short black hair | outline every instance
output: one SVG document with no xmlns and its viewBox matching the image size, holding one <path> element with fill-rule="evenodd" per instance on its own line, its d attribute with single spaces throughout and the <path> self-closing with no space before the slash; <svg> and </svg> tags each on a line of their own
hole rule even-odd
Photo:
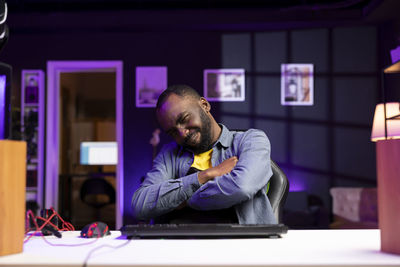
<svg viewBox="0 0 400 267">
<path fill-rule="evenodd" d="M 162 92 L 158 98 L 158 100 L 156 106 L 156 110 L 160 110 L 159 109 L 170 95 L 173 94 L 177 95 L 183 98 L 184 97 L 191 97 L 195 99 L 200 99 L 201 97 L 199 93 L 194 89 L 191 87 L 187 85 L 172 85 Z"/>
</svg>

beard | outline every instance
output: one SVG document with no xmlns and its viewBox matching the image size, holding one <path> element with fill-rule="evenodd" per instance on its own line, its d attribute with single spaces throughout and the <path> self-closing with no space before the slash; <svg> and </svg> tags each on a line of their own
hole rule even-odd
<svg viewBox="0 0 400 267">
<path fill-rule="evenodd" d="M 203 109 L 199 108 L 200 115 L 201 125 L 200 127 L 196 127 L 185 139 L 183 145 L 183 147 L 188 149 L 192 151 L 194 154 L 200 154 L 207 151 L 211 148 L 212 144 L 211 125 L 211 120 L 204 111 Z M 200 133 L 200 140 L 198 144 L 196 145 L 192 145 L 188 144 L 189 140 L 197 133 Z"/>
</svg>

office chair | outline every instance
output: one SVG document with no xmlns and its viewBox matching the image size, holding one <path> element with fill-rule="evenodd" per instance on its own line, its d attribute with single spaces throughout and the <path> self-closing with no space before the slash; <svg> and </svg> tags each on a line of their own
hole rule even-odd
<svg viewBox="0 0 400 267">
<path fill-rule="evenodd" d="M 277 164 L 271 159 L 271 168 L 273 173 L 269 181 L 269 188 L 267 193 L 273 212 L 278 223 L 282 223 L 282 219 L 283 207 L 285 203 L 288 194 L 289 188 L 289 183 L 287 177 Z"/>
<path fill-rule="evenodd" d="M 96 209 L 96 220 L 100 220 L 100 209 L 105 206 L 111 204 L 115 203 L 116 192 L 113 186 L 103 178 L 90 178 L 85 180 L 81 187 L 80 193 L 80 197 L 83 202 L 88 205 Z"/>
</svg>

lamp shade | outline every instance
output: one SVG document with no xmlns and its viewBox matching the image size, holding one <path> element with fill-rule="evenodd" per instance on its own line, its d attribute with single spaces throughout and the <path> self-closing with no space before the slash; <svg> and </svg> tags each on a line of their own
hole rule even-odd
<svg viewBox="0 0 400 267">
<path fill-rule="evenodd" d="M 375 142 L 379 140 L 392 139 L 400 139 L 400 103 L 398 102 L 390 102 L 386 104 L 386 115 L 387 139 L 385 136 L 385 117 L 384 104 L 379 104 L 376 106 L 372 129 L 371 140 Z M 398 118 L 392 118 L 396 116 L 399 116 Z"/>
</svg>

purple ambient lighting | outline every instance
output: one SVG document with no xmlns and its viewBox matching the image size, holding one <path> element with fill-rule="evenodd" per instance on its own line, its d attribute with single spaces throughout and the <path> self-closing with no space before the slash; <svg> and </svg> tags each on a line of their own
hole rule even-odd
<svg viewBox="0 0 400 267">
<path fill-rule="evenodd" d="M 303 179 L 300 179 L 296 177 L 290 177 L 290 179 L 289 184 L 290 184 L 289 188 L 289 192 L 293 192 L 306 191 L 307 186 L 306 185 Z"/>
<path fill-rule="evenodd" d="M 303 191 L 307 191 L 308 186 L 306 178 L 298 173 L 293 171 L 291 168 L 286 166 L 285 168 L 282 167 L 283 172 L 286 174 L 289 181 L 289 192 L 296 192 Z"/>
<path fill-rule="evenodd" d="M 397 48 L 390 51 L 391 55 L 392 64 L 393 64 L 398 61 L 400 60 L 400 46 L 397 47 Z"/>
<path fill-rule="evenodd" d="M 151 67 L 136 67 L 136 107 L 155 107 L 157 102 L 158 97 L 161 93 L 161 92 L 167 88 L 167 67 L 163 66 L 155 66 Z"/>
<path fill-rule="evenodd" d="M 0 75 L 0 139 L 4 139 L 5 135 L 5 125 L 7 118 L 5 118 L 6 114 L 6 76 L 4 75 Z"/>
</svg>

